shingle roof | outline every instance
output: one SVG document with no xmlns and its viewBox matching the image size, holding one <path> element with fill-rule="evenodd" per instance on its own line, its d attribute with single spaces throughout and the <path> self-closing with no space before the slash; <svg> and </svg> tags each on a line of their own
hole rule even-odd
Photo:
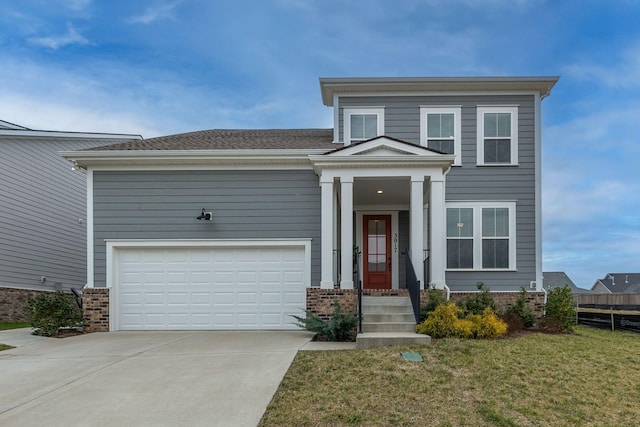
<svg viewBox="0 0 640 427">
<path fill-rule="evenodd" d="M 602 279 L 597 280 L 593 287 L 595 287 L 598 282 L 608 289 L 613 293 L 636 293 L 640 288 L 640 273 L 609 273 Z"/>
<path fill-rule="evenodd" d="M 277 129 L 255 130 L 236 130 L 214 129 L 139 140 L 134 140 L 118 144 L 94 148 L 90 150 L 223 150 L 246 149 L 325 149 L 329 150 L 338 148 L 343 145 L 333 143 L 333 129 Z"/>
<path fill-rule="evenodd" d="M 544 289 L 549 290 L 557 288 L 561 288 L 566 285 L 570 288 L 572 293 L 592 293 L 592 291 L 590 290 L 578 287 L 569 277 L 566 273 L 562 272 L 543 272 L 543 283 Z"/>
</svg>

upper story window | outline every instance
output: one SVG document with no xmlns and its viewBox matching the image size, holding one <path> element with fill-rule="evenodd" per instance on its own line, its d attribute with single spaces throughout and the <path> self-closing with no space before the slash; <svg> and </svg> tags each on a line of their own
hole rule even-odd
<svg viewBox="0 0 640 427">
<path fill-rule="evenodd" d="M 370 139 L 384 134 L 384 108 L 378 107 L 361 107 L 357 108 L 344 108 L 344 141 L 345 145 L 349 145 L 353 143 Z"/>
<path fill-rule="evenodd" d="M 448 202 L 446 211 L 447 229 L 447 268 L 453 270 L 515 270 L 516 266 L 515 235 L 515 202 Z"/>
<path fill-rule="evenodd" d="M 461 107 L 428 107 L 424 106 L 420 108 L 420 124 L 421 128 L 420 137 L 421 145 L 433 149 L 449 154 L 454 154 L 455 158 L 454 165 L 461 165 Z"/>
<path fill-rule="evenodd" d="M 479 106 L 477 108 L 478 150 L 477 159 L 478 165 L 518 165 L 518 106 Z"/>
</svg>

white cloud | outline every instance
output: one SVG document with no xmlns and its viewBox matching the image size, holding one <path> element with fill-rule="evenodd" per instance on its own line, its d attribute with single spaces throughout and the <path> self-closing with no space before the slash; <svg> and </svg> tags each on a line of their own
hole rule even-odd
<svg viewBox="0 0 640 427">
<path fill-rule="evenodd" d="M 88 8 L 91 3 L 91 0 L 64 0 L 64 2 L 67 6 L 69 8 L 73 10 L 80 11 L 85 9 Z"/>
<path fill-rule="evenodd" d="M 62 47 L 75 44 L 80 45 L 85 45 L 89 44 L 89 40 L 80 34 L 71 23 L 67 23 L 67 33 L 59 36 L 38 37 L 34 37 L 27 39 L 30 43 L 50 48 L 51 49 L 56 50 Z"/>
<path fill-rule="evenodd" d="M 131 17 L 127 22 L 133 24 L 148 24 L 165 19 L 173 18 L 172 12 L 178 4 L 177 2 L 173 3 L 169 3 L 147 8 L 143 14 L 138 16 Z"/>
<path fill-rule="evenodd" d="M 575 64 L 569 65 L 563 68 L 563 73 L 570 77 L 582 80 L 594 81 L 608 87 L 619 88 L 636 88 L 640 87 L 640 79 L 637 78 L 640 73 L 640 40 L 622 51 L 619 55 L 613 57 L 613 61 L 605 63 L 600 62 L 595 63 L 590 60 Z"/>
</svg>

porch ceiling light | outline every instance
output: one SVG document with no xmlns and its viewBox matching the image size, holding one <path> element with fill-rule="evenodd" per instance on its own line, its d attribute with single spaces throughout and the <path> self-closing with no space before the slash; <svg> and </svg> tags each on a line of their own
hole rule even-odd
<svg viewBox="0 0 640 427">
<path fill-rule="evenodd" d="M 379 189 L 375 191 L 377 192 L 375 193 L 379 194 L 383 194 L 385 192 L 381 189 Z"/>
</svg>

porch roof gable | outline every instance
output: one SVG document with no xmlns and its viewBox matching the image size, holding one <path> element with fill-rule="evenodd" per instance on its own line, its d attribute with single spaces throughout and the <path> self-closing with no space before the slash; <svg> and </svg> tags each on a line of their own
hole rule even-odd
<svg viewBox="0 0 640 427">
<path fill-rule="evenodd" d="M 319 175 L 324 168 L 354 168 L 373 167 L 377 168 L 392 167 L 440 167 L 445 174 L 456 159 L 454 155 L 443 153 L 426 147 L 420 146 L 404 141 L 386 136 L 380 136 L 375 138 L 344 147 L 319 155 L 309 155 L 310 160 Z"/>
</svg>

